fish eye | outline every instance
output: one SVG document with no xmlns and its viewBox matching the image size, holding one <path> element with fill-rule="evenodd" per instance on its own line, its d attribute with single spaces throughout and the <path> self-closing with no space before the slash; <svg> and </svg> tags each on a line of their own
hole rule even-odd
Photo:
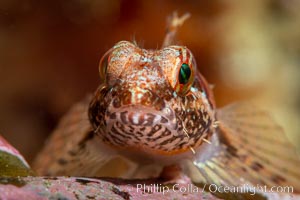
<svg viewBox="0 0 300 200">
<path fill-rule="evenodd" d="M 183 96 L 188 95 L 191 88 L 194 82 L 197 68 L 196 62 L 190 50 L 183 46 L 169 46 L 171 47 L 164 48 L 162 51 L 161 56 L 166 60 L 169 62 L 164 62 L 163 61 L 162 66 L 166 65 L 165 70 L 166 68 L 166 74 L 169 82 L 175 93 L 176 92 L 178 95 Z"/>
<path fill-rule="evenodd" d="M 189 65 L 185 63 L 183 63 L 180 68 L 178 78 L 179 78 L 179 82 L 180 84 L 184 84 L 188 83 L 189 80 L 191 76 L 191 69 Z"/>
</svg>

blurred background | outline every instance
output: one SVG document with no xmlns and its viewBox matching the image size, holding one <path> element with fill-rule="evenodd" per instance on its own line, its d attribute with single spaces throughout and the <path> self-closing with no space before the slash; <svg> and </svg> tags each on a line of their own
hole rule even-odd
<svg viewBox="0 0 300 200">
<path fill-rule="evenodd" d="M 229 1 L 221 0 L 204 1 L 198 0 L 94 0 L 55 0 L 49 1 L 27 0 L 0 0 L 0 133 L 24 155 L 26 159 L 30 162 L 42 146 L 47 137 L 55 127 L 62 115 L 75 103 L 94 91 L 101 81 L 98 75 L 98 63 L 102 55 L 119 40 L 136 40 L 141 47 L 155 49 L 161 46 L 165 32 L 166 18 L 174 11 L 178 11 L 179 15 L 189 12 L 191 16 L 179 31 L 178 42 L 189 47 L 196 58 L 199 69 L 209 82 L 215 85 L 214 91 L 218 107 L 240 100 L 251 99 L 263 108 L 269 110 L 276 119 L 284 128 L 291 142 L 300 147 L 300 39 L 300 0 L 262 0 L 243 1 L 233 0 Z"/>
</svg>

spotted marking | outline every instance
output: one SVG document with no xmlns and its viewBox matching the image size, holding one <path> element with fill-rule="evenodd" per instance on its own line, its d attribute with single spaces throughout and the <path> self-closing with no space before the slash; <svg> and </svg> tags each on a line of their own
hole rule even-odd
<svg viewBox="0 0 300 200">
<path fill-rule="evenodd" d="M 145 148 L 165 154 L 180 153 L 191 149 L 197 147 L 202 144 L 204 138 L 209 140 L 212 132 L 212 125 L 215 120 L 214 106 L 211 94 L 208 90 L 207 84 L 203 77 L 198 74 L 195 60 L 190 50 L 182 46 L 172 46 L 159 50 L 148 50 L 142 49 L 131 43 L 123 41 L 114 46 L 105 56 L 101 61 L 100 66 L 103 67 L 102 63 L 106 62 L 106 74 L 101 75 L 105 78 L 105 82 L 97 91 L 90 105 L 89 112 L 89 119 L 95 131 L 102 141 L 116 148 Z M 184 85 L 180 85 L 178 79 L 178 73 L 182 63 L 188 64 L 191 68 L 192 74 L 188 83 Z"/>
</svg>

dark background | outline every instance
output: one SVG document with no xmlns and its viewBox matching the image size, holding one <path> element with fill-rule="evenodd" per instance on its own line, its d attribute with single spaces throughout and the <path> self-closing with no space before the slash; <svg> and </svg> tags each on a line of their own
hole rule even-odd
<svg viewBox="0 0 300 200">
<path fill-rule="evenodd" d="M 178 37 L 179 43 L 188 46 L 196 58 L 199 70 L 215 87 L 216 104 L 220 107 L 231 102 L 250 98 L 261 107 L 269 110 L 276 119 L 285 129 L 290 139 L 295 145 L 300 146 L 299 122 L 300 60 L 300 23 L 299 0 L 275 0 L 229 1 L 215 0 L 211 1 L 191 0 L 130 0 L 55 0 L 49 1 L 27 0 L 0 0 L 0 133 L 22 153 L 28 161 L 31 161 L 61 117 L 73 104 L 95 90 L 101 81 L 98 75 L 98 63 L 102 55 L 119 40 L 135 40 L 143 48 L 157 48 L 161 46 L 165 31 L 166 18 L 175 10 L 181 15 L 187 12 L 191 13 L 191 17 L 180 30 Z"/>
</svg>

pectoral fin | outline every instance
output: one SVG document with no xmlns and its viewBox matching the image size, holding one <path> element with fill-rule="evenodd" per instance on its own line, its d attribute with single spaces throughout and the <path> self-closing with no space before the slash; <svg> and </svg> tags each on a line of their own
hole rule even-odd
<svg viewBox="0 0 300 200">
<path fill-rule="evenodd" d="M 250 104 L 242 103 L 227 106 L 218 111 L 219 126 L 212 138 L 211 144 L 207 144 L 201 149 L 197 153 L 196 159 L 193 163 L 197 170 L 193 169 L 194 179 L 197 181 L 236 186 L 247 183 L 256 186 L 258 185 L 271 187 L 274 186 L 293 186 L 293 192 L 300 193 L 300 160 L 298 155 L 293 147 L 288 141 L 281 127 L 276 124 L 267 113 L 260 110 Z"/>
<path fill-rule="evenodd" d="M 94 132 L 88 119 L 87 111 L 89 106 L 90 98 L 87 98 L 86 100 L 75 105 L 63 118 L 47 142 L 44 148 L 39 154 L 33 166 L 39 175 L 62 176 L 70 175 L 71 176 L 117 176 L 126 177 L 127 172 L 132 168 L 132 164 L 127 160 L 122 158 L 115 152 L 100 141 L 100 140 Z M 123 176 L 122 171 L 125 175 Z"/>
</svg>

